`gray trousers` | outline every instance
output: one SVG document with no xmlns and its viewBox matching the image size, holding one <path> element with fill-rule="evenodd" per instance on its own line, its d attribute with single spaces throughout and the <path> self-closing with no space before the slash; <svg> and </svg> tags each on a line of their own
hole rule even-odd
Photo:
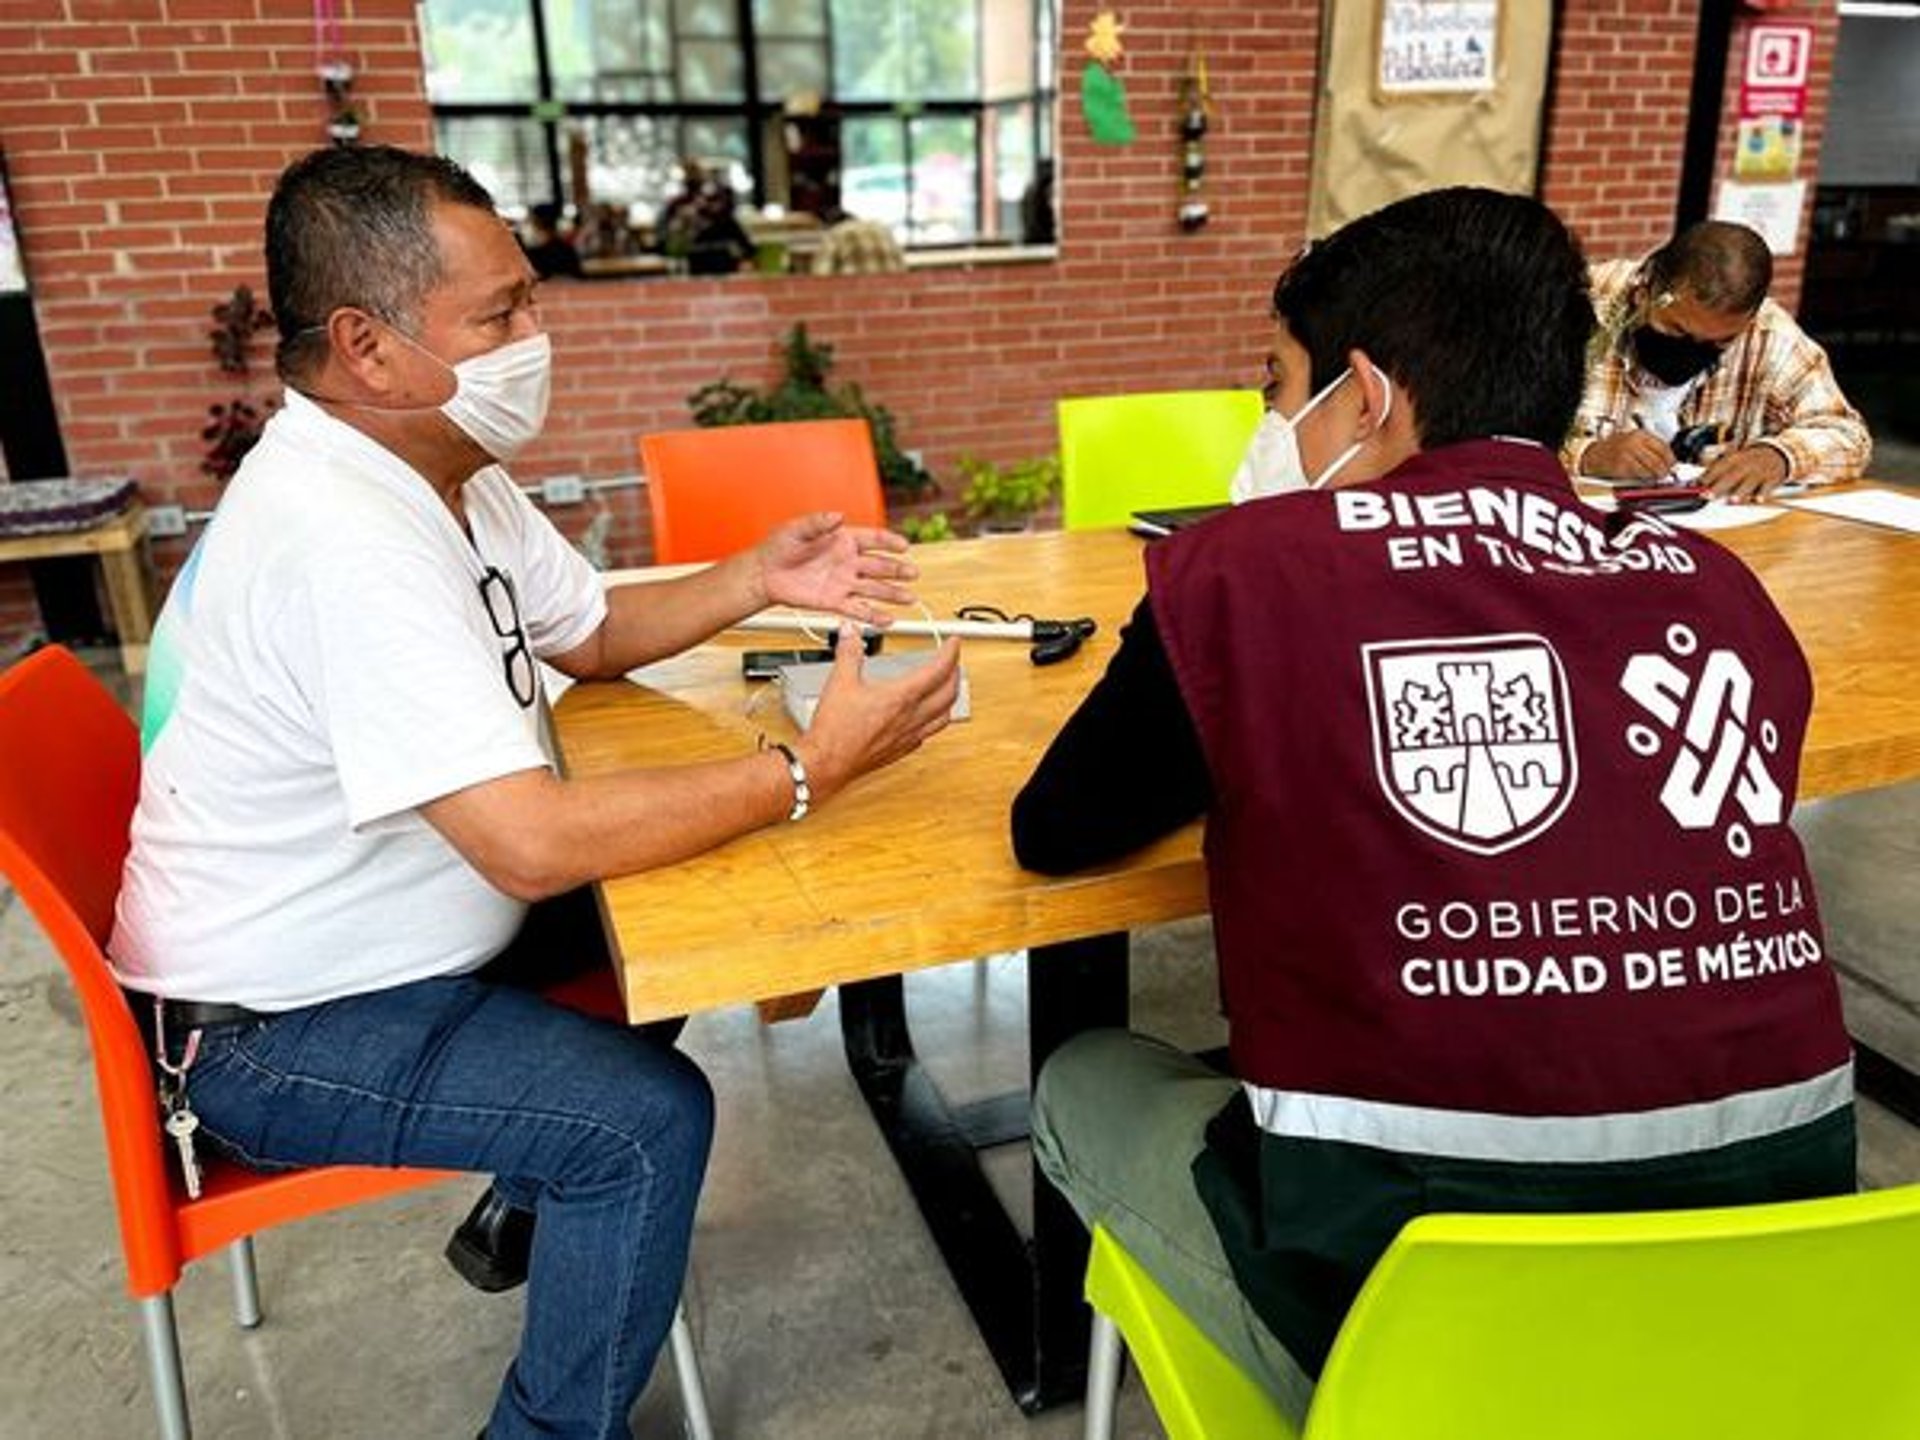
<svg viewBox="0 0 1920 1440">
<path fill-rule="evenodd" d="M 1189 1166 L 1203 1148 L 1206 1127 L 1238 1088 L 1236 1082 L 1158 1040 L 1119 1029 L 1084 1033 L 1060 1048 L 1044 1066 L 1033 1099 L 1032 1138 L 1036 1162 L 1088 1225 L 1102 1223 L 1180 1307 L 1241 1369 L 1264 1386 L 1296 1423 L 1303 1421 L 1314 1385 L 1243 1299 L 1208 1213 L 1195 1188 Z"/>
</svg>

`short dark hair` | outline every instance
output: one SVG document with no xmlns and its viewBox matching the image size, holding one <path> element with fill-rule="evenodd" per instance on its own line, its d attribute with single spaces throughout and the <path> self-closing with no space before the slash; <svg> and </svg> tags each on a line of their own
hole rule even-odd
<svg viewBox="0 0 1920 1440">
<path fill-rule="evenodd" d="M 492 195 L 455 161 L 387 146 L 344 146 L 315 151 L 289 166 L 277 183 L 267 211 L 265 249 L 270 304 L 279 329 L 276 366 L 284 381 L 302 377 L 326 352 L 324 326 L 334 310 L 351 305 L 402 327 L 415 322 L 421 300 L 442 278 L 440 251 L 431 226 L 434 202 L 461 204 L 495 213 Z"/>
<path fill-rule="evenodd" d="M 1678 233 L 1648 259 L 1648 275 L 1656 290 L 1681 292 L 1709 310 L 1726 314 L 1752 315 L 1766 298 L 1772 278 L 1772 255 L 1764 239 L 1749 227 L 1735 223 L 1709 220 L 1695 223 Z"/>
<path fill-rule="evenodd" d="M 1304 251 L 1277 280 L 1272 307 L 1311 359 L 1311 388 L 1316 392 L 1345 370 L 1349 351 L 1360 348 L 1413 398 L 1422 446 L 1431 447 L 1498 434 L 1516 435 L 1558 448 L 1571 426 L 1584 386 L 1585 354 L 1594 324 L 1586 266 L 1578 244 L 1557 215 L 1536 200 L 1474 187 L 1455 187 L 1417 194 L 1364 216 Z"/>
</svg>

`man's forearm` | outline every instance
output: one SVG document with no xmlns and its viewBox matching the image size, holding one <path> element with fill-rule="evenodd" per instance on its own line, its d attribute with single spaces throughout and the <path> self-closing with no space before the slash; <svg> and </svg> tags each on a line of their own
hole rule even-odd
<svg viewBox="0 0 1920 1440">
<path fill-rule="evenodd" d="M 612 678 L 700 643 L 766 606 L 757 557 L 750 550 L 688 575 L 669 580 L 616 585 L 607 591 L 608 615 L 598 634 L 600 643 L 589 673 L 593 678 Z"/>
<path fill-rule="evenodd" d="M 637 770 L 580 780 L 562 780 L 543 770 L 522 771 L 431 802 L 421 812 L 495 888 L 525 901 L 543 898 L 595 880 L 679 863 L 764 826 L 786 819 L 794 806 L 795 786 L 782 754 L 772 750 L 728 760 Z"/>
</svg>

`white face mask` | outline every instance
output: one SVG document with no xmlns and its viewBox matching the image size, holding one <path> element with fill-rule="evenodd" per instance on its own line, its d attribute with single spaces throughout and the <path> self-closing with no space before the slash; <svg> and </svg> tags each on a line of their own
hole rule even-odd
<svg viewBox="0 0 1920 1440">
<path fill-rule="evenodd" d="M 460 430 L 497 461 L 509 461 L 541 433 L 550 403 L 552 356 L 550 337 L 544 332 L 468 358 L 448 367 L 457 381 L 454 395 L 438 408 Z"/>
<path fill-rule="evenodd" d="M 1295 416 L 1286 417 L 1273 410 L 1266 411 L 1230 484 L 1230 498 L 1235 505 L 1261 497 L 1322 488 L 1364 447 L 1365 439 L 1355 441 L 1316 478 L 1307 477 L 1299 447 L 1297 428 L 1307 415 L 1353 373 L 1349 368 L 1311 397 Z M 1392 388 L 1384 372 L 1378 372 L 1386 394 L 1377 431 L 1391 414 Z"/>
</svg>

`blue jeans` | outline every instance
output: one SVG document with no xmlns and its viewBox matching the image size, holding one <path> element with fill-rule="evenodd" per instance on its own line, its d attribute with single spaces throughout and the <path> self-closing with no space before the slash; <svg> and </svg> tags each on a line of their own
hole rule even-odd
<svg viewBox="0 0 1920 1440">
<path fill-rule="evenodd" d="M 257 1169 L 347 1162 L 490 1172 L 507 1199 L 537 1211 L 522 1340 L 488 1423 L 489 1440 L 539 1436 L 625 1440 L 628 1411 L 645 1385 L 676 1308 L 713 1122 L 712 1093 L 698 1067 L 672 1049 L 618 1025 L 566 1011 L 514 986 L 473 976 L 424 981 L 205 1031 L 188 1082 L 191 1103 L 212 1146 Z"/>
</svg>

